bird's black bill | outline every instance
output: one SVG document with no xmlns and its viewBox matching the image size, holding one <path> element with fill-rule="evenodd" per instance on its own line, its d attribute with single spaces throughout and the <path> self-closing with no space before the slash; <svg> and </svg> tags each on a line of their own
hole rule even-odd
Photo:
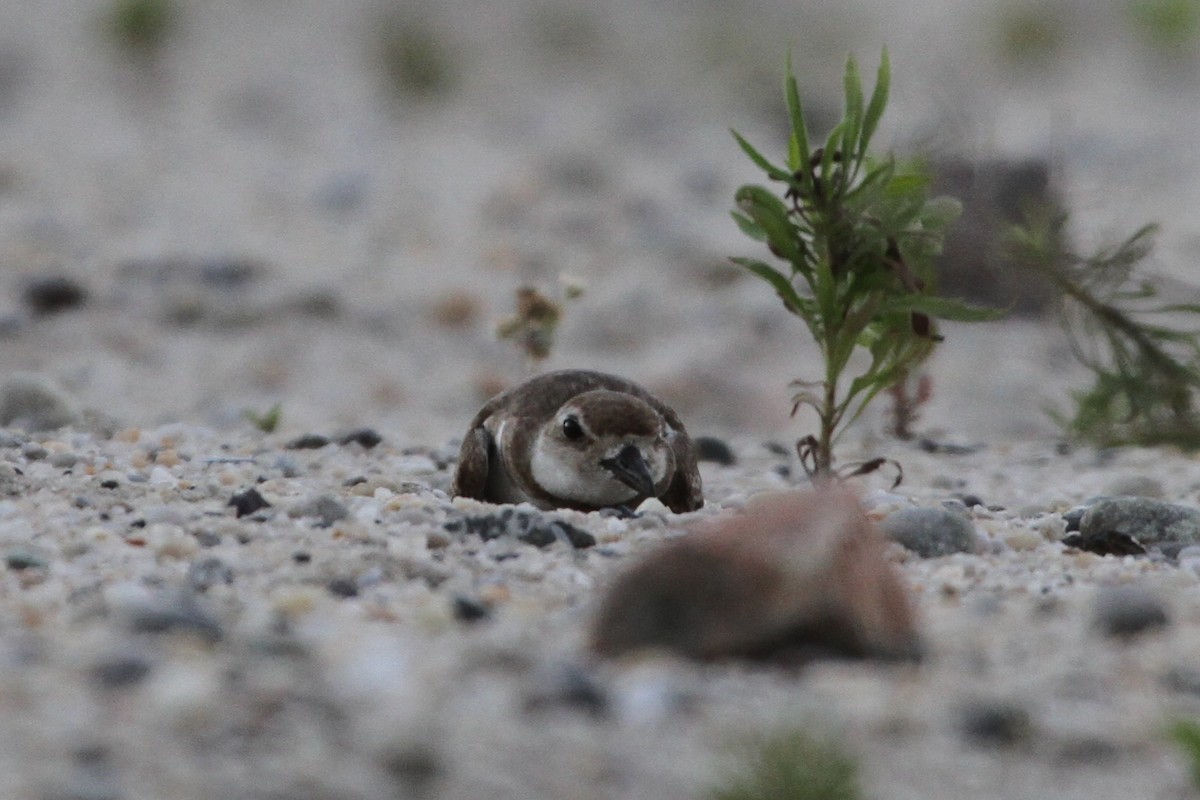
<svg viewBox="0 0 1200 800">
<path fill-rule="evenodd" d="M 652 497 L 656 496 L 656 488 L 649 467 L 636 446 L 628 445 L 620 451 L 616 457 L 601 460 L 600 465 L 611 472 L 616 479 L 638 492 L 639 496 Z"/>
</svg>

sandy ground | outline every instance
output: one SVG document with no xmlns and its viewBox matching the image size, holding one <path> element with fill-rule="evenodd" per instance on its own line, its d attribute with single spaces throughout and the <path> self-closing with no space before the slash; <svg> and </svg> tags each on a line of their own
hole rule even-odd
<svg viewBox="0 0 1200 800">
<path fill-rule="evenodd" d="M 1084 380 L 1053 327 L 1030 321 L 949 330 L 931 367 L 936 394 L 919 427 L 935 437 L 986 446 L 974 456 L 935 456 L 880 438 L 875 418 L 849 439 L 846 457 L 883 451 L 905 462 L 904 496 L 929 506 L 966 492 L 1004 509 L 975 517 L 993 552 L 903 564 L 917 594 L 933 656 L 919 669 L 825 663 L 796 674 L 741 665 L 592 664 L 579 649 L 597 593 L 613 570 L 675 528 L 655 513 L 635 523 L 569 516 L 607 545 L 589 552 L 442 538 L 451 445 L 491 387 L 520 378 L 522 359 L 492 334 L 525 281 L 552 291 L 562 271 L 583 279 L 588 292 L 570 305 L 551 367 L 593 367 L 631 376 L 664 395 L 692 429 L 734 443 L 738 467 L 705 466 L 711 514 L 759 490 L 788 486 L 764 441 L 794 441 L 806 424 L 788 419 L 787 382 L 813 368 L 813 351 L 767 289 L 730 271 L 724 257 L 754 251 L 727 218 L 734 188 L 757 177 L 727 135 L 731 126 L 766 144 L 780 137 L 779 68 L 789 44 L 813 113 L 834 113 L 843 56 L 854 50 L 869 72 L 886 40 L 896 78 L 881 144 L 977 157 L 1036 157 L 1051 163 L 1081 241 L 1095 244 L 1155 219 L 1164 225 L 1154 267 L 1186 279 L 1200 249 L 1195 42 L 1174 54 L 1144 43 L 1119 4 L 1050 3 L 1062 43 L 1045 65 L 1007 66 L 997 42 L 1003 4 L 923 2 L 891 15 L 866 2 L 792 6 L 762 1 L 696 11 L 690 4 L 459 2 L 400 10 L 384 2 L 184 2 L 177 27 L 156 57 L 130 59 L 104 37 L 105 2 L 0 4 L 0 261 L 4 267 L 2 372 L 30 371 L 58 383 L 77 405 L 111 420 L 6 443 L 0 533 L 6 556 L 34 557 L 33 567 L 5 567 L 0 601 L 0 796 L 17 798 L 266 797 L 698 797 L 742 735 L 793 723 L 832 733 L 861 755 L 868 797 L 1187 797 L 1187 764 L 1161 733 L 1175 715 L 1197 713 L 1198 579 L 1193 571 L 1166 563 L 1074 555 L 1055 543 L 1063 510 L 1144 475 L 1166 499 L 1194 505 L 1200 480 L 1193 459 L 1165 452 L 1061 453 L 1044 410 Z M 422 26 L 446 49 L 454 83 L 430 99 L 395 91 L 379 59 L 380 37 L 389 19 Z M 1091 624 L 1098 585 L 1146 582 L 1171 610 L 1170 627 L 1125 645 L 1099 636 Z M 88 288 L 88 303 L 71 313 L 33 319 L 20 295 L 30 278 L 64 274 Z M 1011 745 L 975 744 L 962 731 L 972 706 L 1020 707 L 1031 723 Z M 286 451 L 290 438 L 368 426 L 385 436 L 381 446 Z M 258 482 L 272 509 L 259 521 L 232 518 L 228 497 Z M 466 626 L 452 615 L 456 596 L 494 601 L 490 620 Z M 349 514 L 325 527 L 304 505 L 328 494 Z M 279 432 L 261 435 L 242 416 L 281 403 Z"/>
</svg>

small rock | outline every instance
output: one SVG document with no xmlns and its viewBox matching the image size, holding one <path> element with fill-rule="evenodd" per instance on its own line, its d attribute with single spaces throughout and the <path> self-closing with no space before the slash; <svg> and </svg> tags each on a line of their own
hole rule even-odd
<svg viewBox="0 0 1200 800">
<path fill-rule="evenodd" d="M 736 457 L 729 445 L 716 437 L 708 436 L 699 436 L 692 440 L 696 451 L 696 456 L 699 461 L 713 462 L 723 466 L 732 466 L 736 464 Z"/>
<path fill-rule="evenodd" d="M 809 492 L 766 493 L 754 496 L 743 509 L 697 524 L 688 535 L 673 539 L 619 576 L 605 595 L 591 633 L 591 648 L 601 655 L 614 656 L 643 648 L 664 647 L 701 661 L 731 656 L 791 659 L 829 653 L 884 658 L 913 658 L 920 652 L 912 605 L 904 584 L 885 555 L 886 542 L 853 496 L 838 487 Z"/>
<path fill-rule="evenodd" d="M 48 315 L 78 308 L 84 305 L 88 296 L 86 289 L 74 279 L 63 276 L 44 276 L 29 281 L 23 290 L 22 299 L 33 315 L 37 316 Z"/>
<path fill-rule="evenodd" d="M 346 578 L 336 578 L 327 583 L 327 588 L 331 594 L 343 598 L 350 598 L 358 596 L 359 592 L 359 588 L 354 580 Z"/>
<path fill-rule="evenodd" d="M 316 498 L 298 505 L 289 510 L 289 516 L 296 517 L 318 517 L 318 527 L 326 528 L 341 520 L 348 518 L 350 513 L 348 509 L 338 498 L 331 494 L 322 494 Z"/>
<path fill-rule="evenodd" d="M 140 633 L 162 634 L 167 633 L 192 633 L 209 643 L 219 642 L 223 637 L 223 632 L 218 622 L 200 608 L 189 595 L 159 597 L 156 602 L 132 607 L 129 622 L 131 630 Z"/>
<path fill-rule="evenodd" d="M 310 433 L 304 434 L 288 442 L 284 447 L 288 449 L 318 449 L 327 445 L 332 441 L 329 437 L 321 434 Z"/>
<path fill-rule="evenodd" d="M 463 595 L 456 595 L 453 599 L 453 616 L 460 621 L 470 623 L 486 620 L 490 615 L 490 608 L 480 600 Z"/>
<path fill-rule="evenodd" d="M 478 535 L 486 541 L 509 535 L 541 549 L 561 540 L 566 542 L 578 550 L 594 546 L 596 541 L 593 535 L 568 523 L 540 514 L 506 508 L 498 513 L 481 516 L 466 516 L 446 523 L 444 527 L 447 532 Z"/>
<path fill-rule="evenodd" d="M 942 508 L 919 508 L 903 509 L 893 512 L 882 520 L 882 529 L 885 535 L 924 558 L 938 557 L 958 553 L 975 552 L 979 546 L 974 525 L 963 514 Z"/>
<path fill-rule="evenodd" d="M 120 654 L 99 661 L 93 664 L 89 671 L 90 678 L 99 688 L 112 690 L 129 687 L 142 681 L 151 672 L 152 664 L 141 656 L 132 654 Z"/>
<path fill-rule="evenodd" d="M 227 505 L 234 507 L 238 518 L 252 514 L 261 509 L 271 507 L 271 505 L 253 486 L 233 495 Z"/>
<path fill-rule="evenodd" d="M 1200 544 L 1200 510 L 1152 499 L 1135 497 L 1101 498 L 1082 515 L 1079 530 L 1083 549 L 1091 549 L 1089 542 L 1100 539 L 1111 539 L 1114 535 L 1133 540 L 1143 547 L 1178 550 L 1189 545 Z"/>
<path fill-rule="evenodd" d="M 1102 586 L 1095 596 L 1094 623 L 1101 632 L 1108 636 L 1124 638 L 1167 626 L 1169 619 L 1166 607 L 1159 596 L 1144 586 L 1136 585 Z"/>
<path fill-rule="evenodd" d="M 10 569 L 18 571 L 29 569 L 43 569 L 49 567 L 49 562 L 43 557 L 35 553 L 25 550 L 12 550 L 5 554 L 5 565 Z"/>
<path fill-rule="evenodd" d="M 1030 714 L 1023 706 L 1002 702 L 976 702 L 968 705 L 960 711 L 961 717 L 960 728 L 965 739 L 978 746 L 987 747 L 1012 747 L 1028 743 L 1032 738 L 1034 730 Z"/>
<path fill-rule="evenodd" d="M 56 429 L 73 424 L 79 419 L 74 400 L 45 376 L 32 373 L 14 373 L 7 377 L 0 386 L 0 426 L 12 427 L 30 431 L 43 431 Z"/>
<path fill-rule="evenodd" d="M 609 709 L 608 696 L 604 689 L 588 671 L 573 664 L 562 664 L 545 673 L 533 676 L 537 686 L 526 695 L 525 710 L 531 713 L 553 708 L 565 708 L 581 710 L 595 717 L 603 717 Z"/>
<path fill-rule="evenodd" d="M 374 430 L 369 428 L 360 428 L 347 433 L 338 437 L 337 442 L 342 445 L 347 445 L 356 443 L 366 449 L 371 449 L 382 442 L 382 436 Z"/>
<path fill-rule="evenodd" d="M 187 578 L 189 586 L 198 593 L 203 593 L 213 586 L 220 585 L 229 585 L 233 583 L 234 576 L 233 569 L 219 558 L 209 557 L 194 562 L 188 567 Z"/>
</svg>

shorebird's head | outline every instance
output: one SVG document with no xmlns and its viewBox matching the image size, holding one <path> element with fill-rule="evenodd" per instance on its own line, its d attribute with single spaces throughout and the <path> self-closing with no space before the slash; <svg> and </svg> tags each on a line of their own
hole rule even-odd
<svg viewBox="0 0 1200 800">
<path fill-rule="evenodd" d="M 534 444 L 531 462 L 532 477 L 542 488 L 558 497 L 587 506 L 600 507 L 621 505 L 639 498 L 656 496 L 662 492 L 675 466 L 669 439 L 673 433 L 661 415 L 645 402 L 629 394 L 607 390 L 593 390 L 578 394 L 564 404 L 540 431 Z"/>
</svg>

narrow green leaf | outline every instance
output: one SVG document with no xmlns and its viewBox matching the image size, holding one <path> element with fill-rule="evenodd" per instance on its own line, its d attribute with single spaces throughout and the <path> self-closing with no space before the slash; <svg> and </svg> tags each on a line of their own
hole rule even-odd
<svg viewBox="0 0 1200 800">
<path fill-rule="evenodd" d="M 741 231 L 751 238 L 760 241 L 766 241 L 767 237 L 766 232 L 755 222 L 745 215 L 735 211 L 730 214 Z"/>
<path fill-rule="evenodd" d="M 863 118 L 859 152 L 860 157 L 865 155 L 870 140 L 873 136 L 877 128 L 889 98 L 890 88 L 890 68 L 888 51 L 885 46 L 882 55 L 880 65 L 878 69 L 875 87 Z"/>
<path fill-rule="evenodd" d="M 964 322 L 975 322 L 988 321 L 1002 318 L 1008 313 L 1008 309 L 993 308 L 970 305 L 954 298 L 920 294 L 908 294 L 895 297 L 888 298 L 881 309 L 881 313 L 912 312 L 920 312 L 939 319 Z"/>
<path fill-rule="evenodd" d="M 745 268 L 771 285 L 785 305 L 791 312 L 807 316 L 812 313 L 812 300 L 800 295 L 787 277 L 777 270 L 764 262 L 753 259 L 736 257 L 731 259 L 732 262 Z"/>
<path fill-rule="evenodd" d="M 740 188 L 735 195 L 738 209 L 760 227 L 766 234 L 766 241 L 776 254 L 794 264 L 803 261 L 802 247 L 795 229 L 788 218 L 788 209 L 778 197 L 760 186 L 748 185 Z"/>
<path fill-rule="evenodd" d="M 741 148 L 752 161 L 772 179 L 786 181 L 791 178 L 791 174 L 787 171 L 772 164 L 736 131 L 731 131 Z"/>
<path fill-rule="evenodd" d="M 845 119 L 857 133 L 864 114 L 863 106 L 864 102 L 860 74 L 855 60 L 851 55 L 847 60 L 844 82 L 845 100 Z M 858 152 L 856 148 L 849 152 Z"/>
<path fill-rule="evenodd" d="M 785 89 L 786 101 L 793 134 L 796 138 L 798 151 L 802 154 L 803 161 L 807 161 L 808 155 L 811 151 L 796 79 L 794 78 L 790 51 L 787 58 Z M 802 167 L 807 165 L 801 163 Z"/>
<path fill-rule="evenodd" d="M 800 147 L 798 139 L 793 132 L 789 137 L 789 142 L 788 165 L 793 174 L 799 171 L 806 166 L 807 154 L 803 153 Z"/>
</svg>

